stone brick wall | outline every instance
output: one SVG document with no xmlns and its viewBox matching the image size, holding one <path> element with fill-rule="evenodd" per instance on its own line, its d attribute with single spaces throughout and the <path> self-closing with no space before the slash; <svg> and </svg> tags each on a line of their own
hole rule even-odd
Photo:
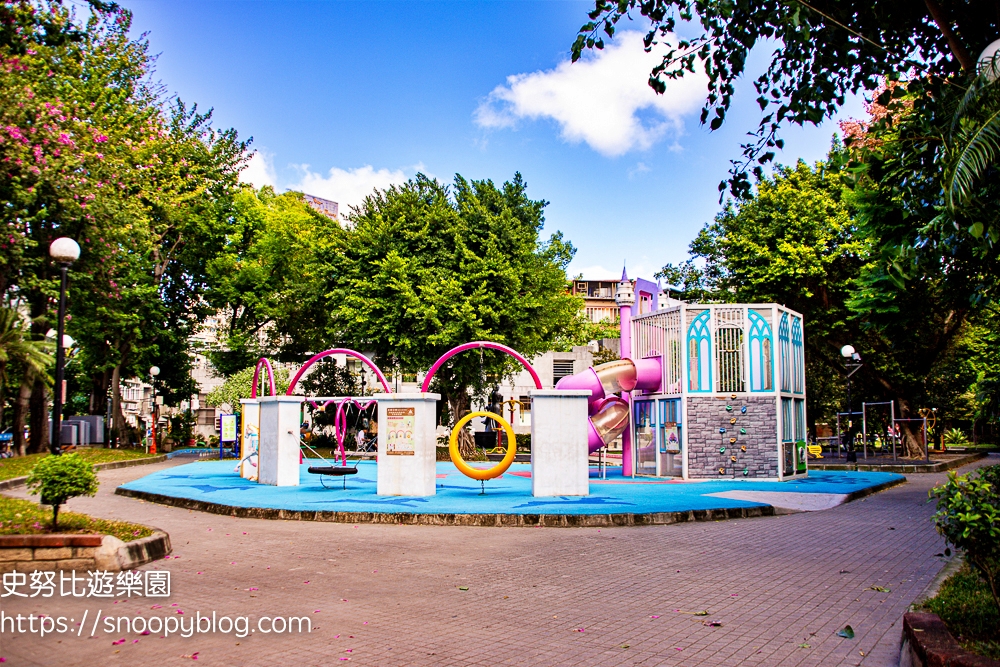
<svg viewBox="0 0 1000 667">
<path fill-rule="evenodd" d="M 46 570 L 98 570 L 98 551 L 102 546 L 103 535 L 10 535 L 0 537 L 0 572 Z"/>
<path fill-rule="evenodd" d="M 687 401 L 687 421 L 688 473 L 691 478 L 732 478 L 734 474 L 738 478 L 777 478 L 779 461 L 777 439 L 777 402 L 773 396 L 714 396 L 688 396 Z M 734 464 L 730 459 L 733 454 L 738 458 Z M 736 438 L 735 444 L 729 443 L 732 437 Z M 747 429 L 745 434 L 740 433 L 740 428 Z M 725 447 L 725 453 L 720 453 L 720 447 Z M 724 474 L 719 473 L 719 468 L 724 468 Z M 741 410 L 745 405 L 747 409 L 744 414 Z M 727 429 L 725 433 L 720 433 L 721 428 Z M 737 423 L 730 423 L 734 417 Z M 740 451 L 744 445 L 747 451 Z M 745 468 L 748 475 L 742 475 Z"/>
</svg>

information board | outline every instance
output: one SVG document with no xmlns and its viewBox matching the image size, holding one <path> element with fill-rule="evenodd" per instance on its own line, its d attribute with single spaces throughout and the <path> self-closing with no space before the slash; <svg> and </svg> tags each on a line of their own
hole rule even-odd
<svg viewBox="0 0 1000 667">
<path fill-rule="evenodd" d="M 235 442 L 237 439 L 237 425 L 236 421 L 237 417 L 235 414 L 225 414 L 221 416 L 221 429 L 220 442 Z"/>
<path fill-rule="evenodd" d="M 386 455 L 414 455 L 415 440 L 414 436 L 415 414 L 415 407 L 407 408 L 387 408 L 385 429 L 386 437 Z"/>
</svg>

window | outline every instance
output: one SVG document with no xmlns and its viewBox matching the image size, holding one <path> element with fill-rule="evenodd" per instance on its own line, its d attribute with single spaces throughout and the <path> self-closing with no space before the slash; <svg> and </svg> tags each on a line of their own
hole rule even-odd
<svg viewBox="0 0 1000 667">
<path fill-rule="evenodd" d="M 799 394 L 804 393 L 804 360 L 803 337 L 801 318 L 793 317 L 791 331 L 792 359 L 792 376 L 793 392 Z"/>
<path fill-rule="evenodd" d="M 574 360 L 553 360 L 553 382 L 554 384 L 564 377 L 569 376 L 574 374 Z"/>
<path fill-rule="evenodd" d="M 750 388 L 751 392 L 773 391 L 773 376 L 772 333 L 771 329 L 765 318 L 751 309 L 749 315 L 750 326 L 749 341 L 749 354 Z"/>
<path fill-rule="evenodd" d="M 782 313 L 778 331 L 781 377 L 781 391 L 787 392 L 791 391 L 791 367 L 788 313 Z"/>
<path fill-rule="evenodd" d="M 793 441 L 793 412 L 792 399 L 788 398 L 781 398 L 781 405 L 782 429 L 782 440 L 788 442 Z"/>
<path fill-rule="evenodd" d="M 718 378 L 718 392 L 741 392 L 745 391 L 743 372 L 743 308 L 721 308 L 716 311 L 717 319 L 716 341 Z"/>
<path fill-rule="evenodd" d="M 794 436 L 796 441 L 805 440 L 805 401 L 802 399 L 794 399 Z"/>
<path fill-rule="evenodd" d="M 688 348 L 689 392 L 708 392 L 712 391 L 711 352 L 711 340 L 709 327 L 710 311 L 706 310 L 695 316 L 688 328 Z"/>
</svg>

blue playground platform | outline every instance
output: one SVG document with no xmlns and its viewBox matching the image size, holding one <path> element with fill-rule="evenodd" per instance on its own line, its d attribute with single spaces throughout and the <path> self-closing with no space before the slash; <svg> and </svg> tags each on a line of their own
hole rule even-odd
<svg viewBox="0 0 1000 667">
<path fill-rule="evenodd" d="M 360 462 L 358 474 L 346 478 L 346 490 L 340 478 L 326 478 L 329 488 L 322 487 L 319 476 L 307 473 L 308 462 L 300 468 L 300 487 L 273 487 L 246 480 L 234 473 L 234 461 L 200 461 L 156 472 L 121 486 L 118 494 L 218 513 L 267 518 L 292 518 L 349 522 L 458 523 L 482 525 L 602 525 L 666 523 L 696 519 L 713 519 L 774 514 L 773 507 L 767 503 L 709 495 L 725 492 L 764 492 L 790 494 L 833 494 L 846 501 L 906 481 L 900 474 L 873 472 L 810 471 L 808 478 L 785 482 L 764 482 L 738 479 L 686 482 L 655 478 L 623 478 L 619 468 L 608 468 L 607 479 L 600 479 L 596 468 L 591 469 L 590 496 L 538 498 L 531 496 L 530 464 L 515 464 L 499 478 L 485 482 L 485 495 L 480 494 L 480 483 L 461 474 L 450 462 L 438 462 L 436 495 L 429 497 L 376 496 L 376 462 Z"/>
</svg>

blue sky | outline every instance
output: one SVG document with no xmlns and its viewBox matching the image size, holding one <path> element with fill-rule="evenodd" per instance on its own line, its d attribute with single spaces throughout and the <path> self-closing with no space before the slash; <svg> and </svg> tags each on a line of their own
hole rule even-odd
<svg viewBox="0 0 1000 667">
<path fill-rule="evenodd" d="M 569 48 L 592 3 L 571 1 L 422 2 L 243 1 L 123 0 L 134 13 L 134 32 L 148 32 L 153 53 L 159 54 L 155 75 L 184 101 L 215 110 L 216 125 L 236 128 L 259 151 L 245 177 L 256 184 L 299 189 L 346 204 L 359 204 L 365 193 L 423 172 L 449 182 L 455 174 L 502 183 L 520 170 L 533 198 L 548 200 L 546 232 L 561 230 L 579 250 L 569 272 L 594 277 L 617 274 L 626 260 L 630 274 L 648 277 L 664 263 L 684 260 L 690 240 L 719 210 L 717 187 L 746 132 L 757 127 L 758 113 L 750 80 L 745 80 L 724 129 L 711 133 L 696 122 L 704 94 L 703 82 L 693 79 L 672 86 L 658 98 L 644 84 L 655 58 L 642 53 L 637 41 L 644 24 L 620 25 L 621 32 L 603 54 L 569 66 Z M 830 121 L 820 128 L 788 129 L 779 161 L 816 160 L 824 156 L 837 125 Z M 761 49 L 751 58 L 754 74 L 765 66 L 769 49 Z M 843 116 L 862 116 L 861 100 L 850 99 Z"/>
</svg>

